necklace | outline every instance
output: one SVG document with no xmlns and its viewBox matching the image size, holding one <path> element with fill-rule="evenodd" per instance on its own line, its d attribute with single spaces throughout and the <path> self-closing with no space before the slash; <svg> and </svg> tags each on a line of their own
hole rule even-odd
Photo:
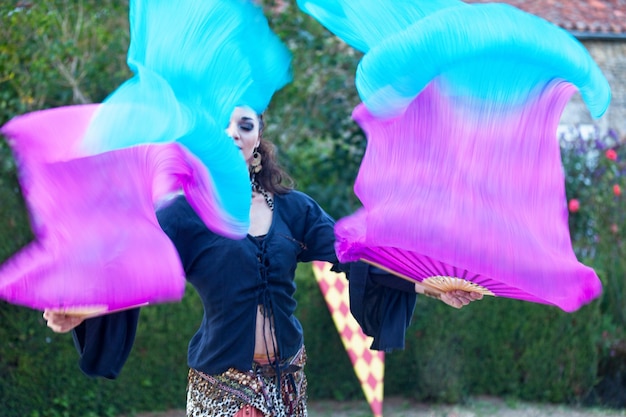
<svg viewBox="0 0 626 417">
<path fill-rule="evenodd" d="M 267 205 L 270 209 L 272 212 L 274 208 L 274 202 L 272 196 L 261 186 L 255 181 L 251 183 L 252 192 L 257 192 L 261 194 L 264 198 Z"/>
</svg>

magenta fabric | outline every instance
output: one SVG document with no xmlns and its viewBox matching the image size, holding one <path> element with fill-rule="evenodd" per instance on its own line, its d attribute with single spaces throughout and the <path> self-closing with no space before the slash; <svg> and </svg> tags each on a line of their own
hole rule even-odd
<svg viewBox="0 0 626 417">
<path fill-rule="evenodd" d="M 610 104 L 611 92 L 607 80 L 584 46 L 566 31 L 549 22 L 507 4 L 469 4 L 454 0 L 400 0 L 392 2 L 373 0 L 298 0 L 299 6 L 347 43 L 364 53 L 356 71 L 355 84 L 362 102 L 352 114 L 368 136 L 367 148 L 354 187 L 364 208 L 336 223 L 337 253 L 342 262 L 364 259 L 415 282 L 438 276 L 460 278 L 486 287 L 496 295 L 558 306 L 572 312 L 600 295 L 603 287 L 594 271 L 577 261 L 569 235 L 563 171 L 556 131 L 563 110 L 571 95 L 578 90 L 593 117 L 600 117 Z"/>
<path fill-rule="evenodd" d="M 12 303 L 38 309 L 53 308 L 76 308 L 97 306 L 103 311 L 112 311 L 140 304 L 180 300 L 184 293 L 185 283 L 184 273 L 175 248 L 158 224 L 155 209 L 180 190 L 184 190 L 190 202 L 199 213 L 204 213 L 209 224 L 217 219 L 205 215 L 215 210 L 216 204 L 210 200 L 211 190 L 204 165 L 179 143 L 142 145 L 89 156 L 79 155 L 77 146 L 98 104 L 60 108 L 31 113 L 14 119 L 5 125 L 1 132 L 8 137 L 18 164 L 20 181 L 30 214 L 35 240 L 0 266 L 0 298 Z"/>
<path fill-rule="evenodd" d="M 435 81 L 414 100 L 403 115 L 393 119 L 379 120 L 360 104 L 352 115 L 368 135 L 368 144 L 354 189 L 364 206 L 360 211 L 339 221 L 336 226 L 338 255 L 342 261 L 366 260 L 418 281 L 434 276 L 448 276 L 466 279 L 490 289 L 495 295 L 554 305 L 570 313 L 601 294 L 601 284 L 594 271 L 578 262 L 572 248 L 569 235 L 563 171 L 560 161 L 560 149 L 554 133 L 562 110 L 575 88 L 569 83 L 555 82 L 517 113 L 491 107 L 468 106 L 463 101 L 443 98 Z"/>
<path fill-rule="evenodd" d="M 105 312 L 142 304 L 180 300 L 184 291 L 184 274 L 176 250 L 157 222 L 155 211 L 175 194 L 182 193 L 209 229 L 228 238 L 243 239 L 249 229 L 250 181 L 245 160 L 225 130 L 235 105 L 249 105 L 261 114 L 275 92 L 291 80 L 289 51 L 271 30 L 260 5 L 247 1 L 199 0 L 176 2 L 168 0 L 131 0 L 129 4 L 130 41 L 127 63 L 134 75 L 109 95 L 102 104 L 64 107 L 18 116 L 1 128 L 17 159 L 20 184 L 26 200 L 36 240 L 0 266 L 0 299 L 38 309 L 53 308 Z"/>
</svg>

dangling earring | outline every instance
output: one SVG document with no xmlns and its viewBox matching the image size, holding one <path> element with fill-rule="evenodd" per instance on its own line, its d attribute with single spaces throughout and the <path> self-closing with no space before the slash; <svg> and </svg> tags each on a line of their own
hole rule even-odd
<svg viewBox="0 0 626 417">
<path fill-rule="evenodd" d="M 252 158 L 250 162 L 251 172 L 254 174 L 258 173 L 262 170 L 262 166 L 261 162 L 262 160 L 262 156 L 258 151 L 256 148 L 253 153 Z"/>
</svg>

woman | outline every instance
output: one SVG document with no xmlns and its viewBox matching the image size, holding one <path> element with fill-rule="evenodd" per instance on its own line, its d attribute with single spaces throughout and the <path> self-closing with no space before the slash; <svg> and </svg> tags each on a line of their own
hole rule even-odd
<svg viewBox="0 0 626 417">
<path fill-rule="evenodd" d="M 292 189 L 290 177 L 276 164 L 272 145 L 262 138 L 264 120 L 249 107 L 237 107 L 232 114 L 227 131 L 241 151 L 249 167 L 252 192 L 249 234 L 243 240 L 231 240 L 208 230 L 182 195 L 157 213 L 160 224 L 176 246 L 188 280 L 198 292 L 204 305 L 204 315 L 201 325 L 189 344 L 188 361 L 190 367 L 187 396 L 187 416 L 227 416 L 240 415 L 306 416 L 306 378 L 303 370 L 306 359 L 301 325 L 295 317 L 294 278 L 297 263 L 318 260 L 337 262 L 334 250 L 334 221 L 308 196 Z M 58 332 L 72 331 L 81 356 L 80 365 L 84 373 L 112 378 L 117 376 L 131 349 L 138 316 L 137 309 L 83 321 L 52 311 L 43 312 L 49 327 Z M 393 278 L 364 265 L 356 265 L 355 274 L 372 288 L 382 286 L 396 297 L 381 299 L 379 290 L 362 298 L 364 303 L 382 303 L 399 317 L 394 326 L 377 316 L 379 308 L 370 309 L 362 323 L 366 332 L 378 335 L 381 329 L 393 329 L 392 341 L 383 341 L 381 348 L 400 347 L 415 303 L 414 286 L 407 281 Z M 456 292 L 441 297 L 444 302 L 459 308 L 478 298 L 481 294 Z M 344 264 L 341 269 L 350 272 Z M 386 286 L 388 282 L 396 288 Z"/>
</svg>

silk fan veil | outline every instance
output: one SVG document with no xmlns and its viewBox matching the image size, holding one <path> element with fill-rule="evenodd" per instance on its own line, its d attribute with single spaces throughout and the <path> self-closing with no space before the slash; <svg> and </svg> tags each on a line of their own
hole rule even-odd
<svg viewBox="0 0 626 417">
<path fill-rule="evenodd" d="M 540 18 L 504 4 L 468 4 L 458 1 L 352 1 L 298 0 L 300 7 L 353 47 L 365 53 L 356 73 L 356 87 L 363 102 L 353 110 L 353 117 L 366 133 L 368 143 L 353 189 L 364 206 L 355 213 L 338 221 L 336 250 L 341 261 L 363 260 L 421 284 L 436 294 L 458 288 L 492 295 L 554 305 L 570 313 L 601 294 L 601 283 L 593 270 L 576 260 L 569 235 L 563 171 L 556 131 L 562 111 L 573 93 L 579 91 L 594 118 L 603 115 L 611 98 L 608 83 L 584 47 L 565 31 Z"/>
<path fill-rule="evenodd" d="M 181 191 L 211 231 L 236 239 L 245 237 L 249 226 L 250 182 L 244 159 L 224 130 L 236 105 L 248 105 L 260 113 L 266 108 L 274 92 L 290 81 L 290 53 L 270 29 L 261 9 L 249 1 L 197 0 L 130 0 L 130 43 L 127 62 L 134 75 L 100 104 L 61 107 L 18 116 L 2 127 L 17 161 L 20 182 L 36 239 L 0 266 L 0 300 L 37 309 L 53 308 L 78 314 L 99 314 L 144 304 L 180 300 L 185 288 L 184 272 L 174 246 L 159 225 L 154 211 Z"/>
</svg>

